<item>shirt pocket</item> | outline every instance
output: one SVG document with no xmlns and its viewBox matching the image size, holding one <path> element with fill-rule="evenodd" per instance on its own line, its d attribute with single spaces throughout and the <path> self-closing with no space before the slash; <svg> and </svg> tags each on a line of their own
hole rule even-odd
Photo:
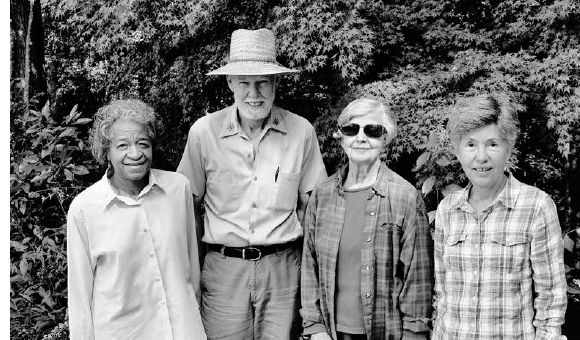
<svg viewBox="0 0 580 340">
<path fill-rule="evenodd" d="M 474 251 L 473 247 L 467 244 L 467 233 L 452 233 L 446 238 L 444 246 L 443 261 L 446 268 L 455 271 L 462 271 L 470 268 L 471 258 L 470 253 Z"/>
<path fill-rule="evenodd" d="M 292 211 L 296 206 L 298 195 L 298 190 L 300 178 L 300 173 L 279 173 L 272 188 L 272 192 L 271 209 L 279 211 Z"/>
<path fill-rule="evenodd" d="M 217 213 L 229 213 L 238 210 L 240 205 L 240 177 L 237 173 L 230 171 L 217 171 L 208 173 L 207 188 L 208 201 L 210 202 Z"/>
<path fill-rule="evenodd" d="M 506 232 L 496 233 L 489 236 L 487 241 L 484 245 L 484 253 L 485 255 L 484 266 L 488 268 L 506 273 L 512 273 L 521 271 L 524 267 L 527 250 L 528 237 L 526 233 Z"/>
<path fill-rule="evenodd" d="M 378 225 L 375 230 L 374 251 L 378 271 L 381 267 L 385 268 L 386 279 L 389 280 L 393 270 L 395 261 L 398 262 L 401 249 L 393 249 L 396 247 L 398 248 L 401 243 L 400 241 L 402 232 L 402 229 L 400 225 L 390 222 L 383 222 Z M 380 276 L 380 273 L 376 274 Z"/>
</svg>

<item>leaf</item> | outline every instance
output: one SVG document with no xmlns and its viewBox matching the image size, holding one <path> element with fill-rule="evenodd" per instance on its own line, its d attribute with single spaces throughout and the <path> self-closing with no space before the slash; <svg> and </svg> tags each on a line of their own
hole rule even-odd
<svg viewBox="0 0 580 340">
<path fill-rule="evenodd" d="M 54 144 L 50 144 L 45 148 L 42 149 L 41 154 L 41 159 L 43 159 L 47 156 L 51 154 L 54 149 Z"/>
<path fill-rule="evenodd" d="M 435 160 L 435 163 L 442 167 L 447 167 L 451 162 L 447 156 L 443 155 Z"/>
<path fill-rule="evenodd" d="M 431 192 L 436 181 L 436 177 L 433 175 L 432 175 L 423 183 L 422 187 L 422 191 L 423 195 L 425 195 Z"/>
<path fill-rule="evenodd" d="M 67 180 L 72 181 L 74 177 L 73 174 L 70 170 L 66 169 L 64 169 L 64 174 Z"/>
<path fill-rule="evenodd" d="M 20 272 L 22 276 L 26 276 L 29 268 L 29 264 L 27 260 L 24 258 L 20 260 L 19 266 Z"/>
<path fill-rule="evenodd" d="M 75 165 L 72 170 L 73 173 L 77 175 L 84 175 L 89 174 L 89 172 L 85 165 Z"/>
<path fill-rule="evenodd" d="M 569 251 L 572 252 L 573 252 L 575 243 L 572 239 L 567 233 L 563 238 L 564 248 Z"/>
<path fill-rule="evenodd" d="M 72 125 L 83 125 L 92 122 L 92 119 L 90 118 L 80 118 L 72 123 Z"/>
<path fill-rule="evenodd" d="M 431 211 L 427 213 L 428 217 L 429 224 L 431 224 L 435 221 L 436 211 L 436 210 L 432 211 Z"/>
<path fill-rule="evenodd" d="M 417 171 L 419 169 L 429 160 L 430 156 L 430 152 L 428 151 L 426 151 L 418 157 L 415 168 L 414 167 L 413 171 Z"/>
<path fill-rule="evenodd" d="M 58 138 L 70 137 L 75 135 L 76 133 L 76 129 L 74 128 L 69 127 L 59 134 Z"/>
<path fill-rule="evenodd" d="M 44 117 L 48 119 L 50 116 L 50 105 L 48 100 L 43 107 L 41 111 L 41 113 Z"/>
</svg>

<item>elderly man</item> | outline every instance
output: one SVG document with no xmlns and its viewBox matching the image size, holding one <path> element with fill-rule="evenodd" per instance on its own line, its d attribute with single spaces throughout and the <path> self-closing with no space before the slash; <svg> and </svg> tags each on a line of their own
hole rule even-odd
<svg viewBox="0 0 580 340">
<path fill-rule="evenodd" d="M 235 103 L 231 106 L 198 119 L 190 129 L 187 144 L 177 171 L 189 177 L 194 197 L 197 227 L 207 250 L 202 269 L 202 318 L 209 339 L 296 339 L 301 332 L 299 315 L 301 250 L 303 231 L 300 223 L 310 192 L 327 177 L 313 126 L 305 119 L 273 105 L 278 75 L 297 72 L 282 66 L 276 62 L 274 33 L 266 29 L 253 30 L 237 30 L 232 33 L 228 64 L 207 74 L 212 75 L 226 75 L 228 86 L 233 93 Z M 205 206 L 205 215 L 202 221 L 201 210 L 202 202 Z"/>
</svg>

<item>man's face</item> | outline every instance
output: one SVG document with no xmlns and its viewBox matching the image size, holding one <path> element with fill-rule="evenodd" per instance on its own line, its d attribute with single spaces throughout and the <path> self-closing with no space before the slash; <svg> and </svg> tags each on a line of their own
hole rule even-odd
<svg viewBox="0 0 580 340">
<path fill-rule="evenodd" d="M 227 75 L 228 85 L 234 95 L 235 103 L 239 111 L 240 118 L 248 120 L 262 120 L 268 116 L 273 105 L 275 95 L 276 77 L 273 75 L 260 75 L 256 76 L 246 75 Z"/>
</svg>

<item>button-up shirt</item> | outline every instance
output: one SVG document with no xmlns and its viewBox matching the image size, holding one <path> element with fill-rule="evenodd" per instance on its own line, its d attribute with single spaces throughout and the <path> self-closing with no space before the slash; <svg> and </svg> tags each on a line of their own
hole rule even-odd
<svg viewBox="0 0 580 340">
<path fill-rule="evenodd" d="M 232 106 L 198 119 L 191 127 L 183 156 L 177 170 L 190 180 L 193 194 L 204 199 L 205 209 L 203 242 L 235 246 L 280 244 L 295 240 L 302 236 L 302 229 L 296 215 L 297 194 L 310 192 L 319 183 L 327 177 L 314 128 L 305 118 L 274 106 L 257 143 L 253 143 L 242 130 L 238 120 L 236 107 Z"/>
<path fill-rule="evenodd" d="M 510 175 L 507 182 L 495 201 L 480 214 L 476 213 L 468 201 L 471 185 L 448 196 L 439 205 L 436 216 L 435 245 L 435 255 L 437 314 L 433 335 L 433 339 L 559 339 L 567 302 L 561 231 L 555 206 L 549 196 L 537 188 L 523 184 Z"/>
<path fill-rule="evenodd" d="M 429 331 L 427 324 L 431 315 L 432 293 L 432 246 L 424 204 L 416 188 L 381 163 L 376 183 L 372 186 L 365 205 L 364 218 L 361 222 L 364 244 L 361 250 L 360 291 L 366 335 L 370 339 L 401 339 L 404 330 L 412 334 Z M 336 277 L 335 273 L 337 257 L 345 213 L 345 203 L 343 183 L 348 169 L 344 168 L 316 188 L 311 195 L 305 217 L 305 227 L 304 246 L 301 275 L 302 308 L 300 312 L 303 318 L 304 334 L 326 332 L 336 339 L 335 300 Z"/>
<path fill-rule="evenodd" d="M 111 339 L 206 339 L 198 306 L 200 272 L 191 193 L 187 179 L 179 174 L 151 169 L 148 183 L 136 200 L 115 194 L 106 176 L 79 194 L 73 201 L 68 212 L 67 225 L 68 292 L 70 338 L 74 340 Z"/>
</svg>

